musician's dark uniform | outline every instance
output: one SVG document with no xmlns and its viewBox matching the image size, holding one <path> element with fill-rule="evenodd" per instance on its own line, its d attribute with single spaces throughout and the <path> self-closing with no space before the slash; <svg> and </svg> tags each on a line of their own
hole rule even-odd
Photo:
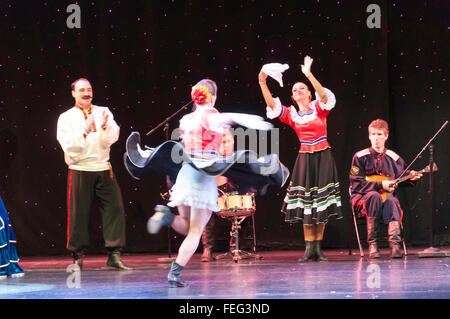
<svg viewBox="0 0 450 319">
<path fill-rule="evenodd" d="M 383 202 L 382 198 L 380 193 L 383 189 L 381 181 L 373 182 L 366 180 L 366 176 L 375 175 L 381 175 L 393 179 L 397 178 L 401 175 L 405 168 L 405 163 L 403 159 L 393 151 L 385 149 L 382 153 L 378 153 L 371 147 L 356 153 L 353 157 L 350 173 L 351 201 L 356 214 L 367 217 L 368 239 L 370 246 L 371 255 L 376 253 L 378 249 L 376 244 L 377 238 L 379 220 L 383 220 L 384 223 L 389 225 L 388 231 L 391 247 L 397 249 L 401 240 L 400 235 L 400 224 L 402 219 L 403 213 L 397 198 L 394 193 Z M 401 186 L 414 184 L 414 182 L 409 181 L 398 185 Z"/>
</svg>

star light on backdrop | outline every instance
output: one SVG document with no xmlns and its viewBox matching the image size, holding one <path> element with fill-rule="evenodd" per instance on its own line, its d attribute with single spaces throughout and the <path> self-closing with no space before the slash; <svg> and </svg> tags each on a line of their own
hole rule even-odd
<svg viewBox="0 0 450 319">
<path fill-rule="evenodd" d="M 337 106 L 329 115 L 328 134 L 344 190 L 348 185 L 348 172 L 352 153 L 368 145 L 367 126 L 374 118 L 384 118 L 390 123 L 391 133 L 388 147 L 398 151 L 407 162 L 418 152 L 419 148 L 448 117 L 448 48 L 448 1 L 210 1 L 17 1 L 1 1 L 0 8 L 2 38 L 0 52 L 1 195 L 8 209 L 18 237 L 17 246 L 22 255 L 64 253 L 66 222 L 65 190 L 67 171 L 56 137 L 56 123 L 58 115 L 73 105 L 69 84 L 81 75 L 92 80 L 95 104 L 109 106 L 121 128 L 120 140 L 112 147 L 111 162 L 122 189 L 126 209 L 128 251 L 165 251 L 165 235 L 150 238 L 145 231 L 145 222 L 154 205 L 161 202 L 158 194 L 167 192 L 164 178 L 136 182 L 128 176 L 121 162 L 125 140 L 131 131 L 147 131 L 188 101 L 191 86 L 201 78 L 210 77 L 219 83 L 217 107 L 221 110 L 265 115 L 265 106 L 256 80 L 262 64 L 273 62 L 288 63 L 291 67 L 284 76 L 284 88 L 277 87 L 276 82 L 269 82 L 272 92 L 286 104 L 290 104 L 291 87 L 297 81 L 305 81 L 300 68 L 304 55 L 314 57 L 313 71 L 322 84 L 336 92 Z M 285 190 L 272 190 L 266 197 L 258 197 L 256 220 L 259 245 L 270 248 L 281 245 L 302 246 L 299 227 L 285 224 L 279 211 Z M 448 170 L 444 165 L 450 160 L 444 136 L 436 141 L 435 159 L 440 169 L 436 176 L 435 229 L 438 242 L 449 243 Z M 407 242 L 418 243 L 426 241 L 425 229 L 427 205 L 426 182 L 421 181 L 417 187 L 400 194 L 404 207 Z M 280 158 L 291 168 L 299 148 L 295 133 L 274 119 L 273 124 L 280 129 Z M 325 247 L 346 247 L 351 225 L 345 220 L 333 223 L 328 226 Z M 377 3 L 381 10 L 381 28 L 369 29 L 366 24 L 367 5 Z M 67 6 L 73 3 L 80 6 L 81 28 L 67 28 Z M 165 138 L 162 131 L 144 142 L 149 145 L 159 144 Z M 92 239 L 94 247 L 100 248 L 102 239 L 100 230 Z M 170 128 L 175 129 L 181 116 L 171 121 Z M 98 215 L 91 226 L 101 228 Z M 225 227 L 219 236 L 225 237 Z"/>
</svg>

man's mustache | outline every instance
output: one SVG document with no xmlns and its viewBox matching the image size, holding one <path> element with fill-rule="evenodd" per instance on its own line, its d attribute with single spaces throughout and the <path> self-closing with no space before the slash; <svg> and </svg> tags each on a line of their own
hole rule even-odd
<svg viewBox="0 0 450 319">
<path fill-rule="evenodd" d="M 84 96 L 81 98 L 86 99 L 92 98 L 92 97 L 88 95 L 89 96 Z"/>
</svg>

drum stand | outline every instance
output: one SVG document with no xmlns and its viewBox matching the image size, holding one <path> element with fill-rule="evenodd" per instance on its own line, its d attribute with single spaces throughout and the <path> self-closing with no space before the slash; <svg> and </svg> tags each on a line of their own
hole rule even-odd
<svg viewBox="0 0 450 319">
<path fill-rule="evenodd" d="M 230 234 L 230 250 L 226 253 L 216 256 L 216 260 L 230 256 L 236 264 L 241 259 L 255 258 L 258 259 L 263 259 L 263 257 L 256 254 L 256 242 L 255 233 L 254 212 L 251 213 L 252 220 L 253 238 L 253 242 L 252 253 L 244 251 L 239 249 L 239 229 L 241 229 L 241 224 L 249 215 L 243 216 L 236 215 L 228 217 L 232 217 L 232 228 Z"/>
</svg>

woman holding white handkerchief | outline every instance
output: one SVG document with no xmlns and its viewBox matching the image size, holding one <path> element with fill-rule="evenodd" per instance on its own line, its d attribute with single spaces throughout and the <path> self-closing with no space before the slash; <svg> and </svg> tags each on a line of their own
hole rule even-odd
<svg viewBox="0 0 450 319">
<path fill-rule="evenodd" d="M 328 89 L 323 87 L 311 72 L 312 58 L 306 55 L 301 70 L 315 90 L 315 97 L 313 101 L 311 92 L 306 84 L 302 82 L 297 82 L 293 85 L 291 98 L 294 104 L 289 107 L 283 105 L 278 97 L 273 98 L 265 80 L 270 76 L 283 86 L 282 73 L 290 67 L 286 64 L 272 63 L 263 66 L 258 77 L 261 90 L 267 105 L 267 117 L 271 119 L 278 118 L 295 130 L 300 142 L 300 149 L 291 175 L 291 179 L 284 201 L 286 205 L 285 216 L 285 221 L 291 223 L 303 221 L 303 226 L 305 242 L 305 251 L 304 256 L 298 260 L 304 262 L 309 260 L 324 261 L 328 260 L 322 254 L 321 247 L 325 226 L 331 216 L 342 218 L 340 194 L 338 176 L 335 163 L 327 137 L 327 116 L 334 107 L 336 102 L 334 94 Z"/>
</svg>

